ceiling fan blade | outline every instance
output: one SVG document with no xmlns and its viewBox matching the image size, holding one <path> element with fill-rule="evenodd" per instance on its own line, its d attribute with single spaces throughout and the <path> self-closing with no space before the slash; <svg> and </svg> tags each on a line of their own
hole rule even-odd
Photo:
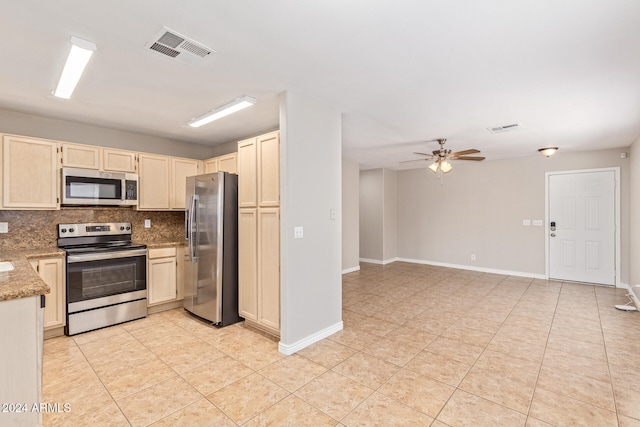
<svg viewBox="0 0 640 427">
<path fill-rule="evenodd" d="M 425 156 L 427 156 L 431 157 L 433 155 L 431 154 L 416 152 L 414 152 L 413 154 Z"/>
<path fill-rule="evenodd" d="M 455 156 L 460 156 L 469 154 L 473 154 L 480 153 L 480 151 L 476 149 L 469 149 L 467 150 L 466 150 L 455 152 L 450 155 Z"/>
<path fill-rule="evenodd" d="M 399 163 L 405 163 L 421 161 L 428 161 L 432 159 L 415 159 L 413 160 L 400 161 Z"/>
<path fill-rule="evenodd" d="M 481 161 L 485 159 L 485 157 L 477 156 L 470 156 L 464 157 L 457 157 L 453 159 L 456 160 L 468 160 L 477 161 Z"/>
</svg>

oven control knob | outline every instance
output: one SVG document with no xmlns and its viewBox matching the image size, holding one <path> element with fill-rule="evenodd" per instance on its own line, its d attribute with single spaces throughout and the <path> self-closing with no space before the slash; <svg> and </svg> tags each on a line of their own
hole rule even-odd
<svg viewBox="0 0 640 427">
<path fill-rule="evenodd" d="M 126 228 L 124 226 L 120 226 L 120 230 L 122 231 Z"/>
<path fill-rule="evenodd" d="M 63 228 L 59 231 L 62 233 L 66 233 L 67 231 L 67 229 L 65 228 Z"/>
<path fill-rule="evenodd" d="M 75 231 L 72 227 L 71 229 L 70 227 L 69 232 L 73 233 Z"/>
<path fill-rule="evenodd" d="M 126 228 L 127 231 L 131 229 L 130 225 L 129 227 L 128 225 Z"/>
</svg>

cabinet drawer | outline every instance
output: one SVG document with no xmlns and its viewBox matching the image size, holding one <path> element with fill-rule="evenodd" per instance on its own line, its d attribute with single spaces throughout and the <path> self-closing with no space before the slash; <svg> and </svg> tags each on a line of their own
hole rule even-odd
<svg viewBox="0 0 640 427">
<path fill-rule="evenodd" d="M 149 249 L 148 252 L 148 257 L 151 259 L 167 257 L 175 257 L 177 253 L 176 249 L 175 247 L 171 247 L 169 248 L 159 248 Z"/>
</svg>

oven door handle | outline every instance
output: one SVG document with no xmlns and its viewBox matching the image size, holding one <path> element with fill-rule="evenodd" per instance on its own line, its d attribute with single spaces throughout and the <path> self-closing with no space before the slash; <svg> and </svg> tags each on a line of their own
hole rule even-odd
<svg viewBox="0 0 640 427">
<path fill-rule="evenodd" d="M 67 256 L 67 263 L 74 263 L 105 260 L 131 257 L 142 256 L 146 255 L 146 249 L 134 249 L 132 250 L 116 251 L 108 252 L 92 253 L 72 255 Z"/>
</svg>

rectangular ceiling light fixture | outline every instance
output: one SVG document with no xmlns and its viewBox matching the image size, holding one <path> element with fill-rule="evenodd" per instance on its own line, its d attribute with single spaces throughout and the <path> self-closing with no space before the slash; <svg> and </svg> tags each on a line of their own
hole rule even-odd
<svg viewBox="0 0 640 427">
<path fill-rule="evenodd" d="M 219 119 L 256 104 L 256 99 L 249 96 L 244 96 L 239 98 L 238 98 L 231 102 L 195 118 L 189 121 L 188 125 L 195 128 L 199 127 Z"/>
<path fill-rule="evenodd" d="M 72 36 L 71 41 L 72 46 L 59 81 L 57 87 L 54 92 L 54 96 L 65 99 L 69 99 L 73 92 L 87 64 L 93 53 L 97 48 L 94 43 Z"/>
</svg>

